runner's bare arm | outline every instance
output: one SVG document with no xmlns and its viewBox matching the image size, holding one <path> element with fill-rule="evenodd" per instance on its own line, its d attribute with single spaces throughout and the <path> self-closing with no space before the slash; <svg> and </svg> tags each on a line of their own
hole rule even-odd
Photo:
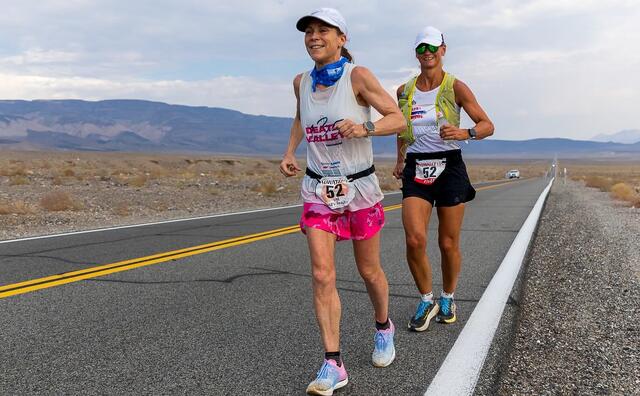
<svg viewBox="0 0 640 396">
<path fill-rule="evenodd" d="M 300 83 L 302 77 L 301 73 L 294 78 L 293 85 L 296 98 L 296 114 L 291 127 L 290 137 L 287 149 L 280 164 L 280 170 L 282 174 L 288 177 L 297 175 L 296 172 L 301 170 L 295 158 L 295 152 L 302 140 L 303 136 L 303 132 L 300 119 L 300 97 L 299 93 Z"/>
<path fill-rule="evenodd" d="M 402 130 L 405 126 L 403 115 L 393 99 L 384 89 L 374 75 L 367 69 L 361 66 L 356 66 L 351 73 L 352 86 L 359 103 L 364 106 L 372 106 L 384 117 L 374 123 L 376 136 L 382 136 L 395 134 Z M 367 133 L 363 125 L 354 123 L 350 120 L 345 120 L 337 125 L 344 137 L 365 137 Z"/>
<path fill-rule="evenodd" d="M 396 139 L 397 151 L 397 160 L 395 168 L 394 166 L 393 176 L 397 179 L 402 179 L 402 173 L 404 166 L 404 160 L 406 153 L 407 147 L 406 143 L 402 139 L 401 140 L 399 134 Z M 397 98 L 399 99 L 404 90 L 404 83 L 397 88 L 396 94 Z M 406 129 L 406 121 L 403 128 Z"/>
<path fill-rule="evenodd" d="M 476 124 L 473 128 L 475 129 L 477 134 L 476 139 L 482 139 L 492 135 L 494 131 L 494 126 L 488 116 L 479 104 L 473 93 L 465 83 L 456 79 L 454 83 L 454 93 L 459 106 L 462 107 L 469 116 Z M 467 129 L 458 129 L 452 126 L 444 126 L 441 132 L 443 139 L 450 139 L 461 140 L 468 139 L 468 134 Z M 458 135 L 463 138 L 457 139 Z"/>
</svg>

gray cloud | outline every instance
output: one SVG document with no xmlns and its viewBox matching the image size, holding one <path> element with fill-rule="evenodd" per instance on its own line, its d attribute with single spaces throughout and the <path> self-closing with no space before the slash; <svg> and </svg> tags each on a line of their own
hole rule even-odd
<svg viewBox="0 0 640 396">
<path fill-rule="evenodd" d="M 600 133 L 640 127 L 635 116 L 635 105 L 640 99 L 639 54 L 634 48 L 640 48 L 640 6 L 637 1 L 543 0 L 526 2 L 513 0 L 436 2 L 432 1 L 292 1 L 215 1 L 31 0 L 3 5 L 0 21 L 0 97 L 9 99 L 60 98 L 140 98 L 187 104 L 227 107 L 255 114 L 292 115 L 291 80 L 295 74 L 312 66 L 302 45 L 302 35 L 293 28 L 298 17 L 321 5 L 339 7 L 350 25 L 350 47 L 358 63 L 373 69 L 390 92 L 417 70 L 411 46 L 416 32 L 429 23 L 444 31 L 448 47 L 445 68 L 467 82 L 497 125 L 496 137 L 513 138 L 557 136 L 584 138 Z"/>
</svg>

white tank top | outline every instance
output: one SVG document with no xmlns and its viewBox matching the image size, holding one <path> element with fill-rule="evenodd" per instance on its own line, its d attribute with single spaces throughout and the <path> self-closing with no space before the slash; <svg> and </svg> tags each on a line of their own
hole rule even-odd
<svg viewBox="0 0 640 396">
<path fill-rule="evenodd" d="M 413 128 L 413 132 L 415 139 L 414 143 L 408 147 L 407 152 L 412 153 L 427 153 L 454 150 L 461 148 L 455 141 L 446 142 L 441 139 L 439 133 L 439 128 L 437 123 L 435 107 L 435 102 L 439 88 L 439 86 L 432 90 L 424 92 L 419 90 L 416 86 L 413 98 L 411 117 Z"/>
<path fill-rule="evenodd" d="M 348 176 L 367 169 L 373 165 L 372 140 L 367 137 L 363 138 L 343 139 L 334 124 L 342 119 L 349 119 L 358 125 L 370 120 L 370 108 L 358 104 L 352 87 L 351 73 L 355 65 L 347 62 L 342 76 L 334 86 L 312 93 L 310 72 L 303 73 L 300 85 L 300 117 L 304 136 L 307 143 L 307 166 L 314 172 L 323 176 Z M 349 205 L 343 209 L 352 211 L 371 207 L 383 199 L 376 174 L 371 175 L 353 181 L 356 188 L 356 195 Z M 304 202 L 323 203 L 314 193 L 318 181 L 305 175 L 302 182 L 301 196 Z"/>
</svg>

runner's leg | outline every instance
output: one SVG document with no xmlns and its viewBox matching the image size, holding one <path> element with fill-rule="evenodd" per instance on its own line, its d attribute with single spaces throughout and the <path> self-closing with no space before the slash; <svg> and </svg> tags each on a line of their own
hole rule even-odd
<svg viewBox="0 0 640 396">
<path fill-rule="evenodd" d="M 374 338 L 374 349 L 372 355 L 372 362 L 375 367 L 388 367 L 394 360 L 396 355 L 394 343 L 394 338 L 395 328 L 391 320 L 388 315 L 388 304 L 389 296 L 388 283 L 384 272 L 380 263 L 380 232 L 376 232 L 376 234 L 368 239 L 362 240 L 354 240 L 353 245 L 356 262 L 359 272 L 364 281 L 375 312 L 376 330 Z"/>
<path fill-rule="evenodd" d="M 371 238 L 364 240 L 353 240 L 353 246 L 355 259 L 358 270 L 365 283 L 369 296 L 374 308 L 375 314 L 375 320 L 380 323 L 385 323 L 388 318 L 388 299 L 389 293 L 387 280 L 380 262 L 380 233 L 378 232 Z"/>
<path fill-rule="evenodd" d="M 427 201 L 421 198 L 415 197 L 408 197 L 403 199 L 402 208 L 402 219 L 405 232 L 407 255 L 407 260 L 413 277 L 420 294 L 429 294 L 432 290 L 432 273 L 430 264 L 426 253 L 428 229 L 428 225 L 432 210 L 432 205 Z"/>
<path fill-rule="evenodd" d="M 334 256 L 336 236 L 328 232 L 307 226 L 306 231 L 310 253 L 312 270 L 312 280 L 315 312 L 324 348 L 326 352 L 340 351 L 340 341 L 339 332 L 341 313 L 341 306 L 336 286 L 336 276 Z"/>
<path fill-rule="evenodd" d="M 441 265 L 443 276 L 443 290 L 447 293 L 454 293 L 456 289 L 459 274 L 461 267 L 460 234 L 463 221 L 465 206 L 463 203 L 452 207 L 438 207 L 437 210 L 439 220 L 438 239 L 442 259 Z"/>
</svg>

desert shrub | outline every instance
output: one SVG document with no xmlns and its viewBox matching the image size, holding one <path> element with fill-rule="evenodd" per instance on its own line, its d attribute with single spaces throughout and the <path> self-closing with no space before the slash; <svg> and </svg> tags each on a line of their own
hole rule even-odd
<svg viewBox="0 0 640 396">
<path fill-rule="evenodd" d="M 233 175 L 233 172 L 227 169 L 221 169 L 216 172 L 217 176 L 220 177 L 224 178 L 225 177 L 229 177 Z"/>
<path fill-rule="evenodd" d="M 119 202 L 114 206 L 113 211 L 116 215 L 124 217 L 125 216 L 129 216 L 130 214 L 130 209 L 127 203 L 125 202 Z"/>
<path fill-rule="evenodd" d="M 613 179 L 609 177 L 598 176 L 594 176 L 588 175 L 590 176 L 584 176 L 583 179 L 586 186 L 600 189 L 602 191 L 610 191 L 612 187 L 615 183 Z"/>
<path fill-rule="evenodd" d="M 11 165 L 4 165 L 0 167 L 0 176 L 24 176 L 28 175 L 27 170 L 23 164 L 19 163 L 13 163 L 13 160 Z"/>
<path fill-rule="evenodd" d="M 66 177 L 71 177 L 75 176 L 75 173 L 73 169 L 68 168 L 63 170 L 62 175 Z"/>
<path fill-rule="evenodd" d="M 40 206 L 44 209 L 48 211 L 56 211 L 79 210 L 82 208 L 82 204 L 74 199 L 69 193 L 62 191 L 54 191 L 44 195 L 40 201 Z"/>
<path fill-rule="evenodd" d="M 95 178 L 101 181 L 109 181 L 111 180 L 109 172 L 106 169 L 100 168 L 101 169 L 97 169 L 94 173 L 94 178 Z"/>
<path fill-rule="evenodd" d="M 11 202 L 0 201 L 0 215 L 19 214 L 26 214 L 34 212 L 31 207 L 23 201 L 19 201 Z"/>
<path fill-rule="evenodd" d="M 125 176 L 130 174 L 131 173 L 127 170 L 120 169 L 116 169 L 111 172 L 111 176 Z"/>
<path fill-rule="evenodd" d="M 140 174 L 128 179 L 127 184 L 134 187 L 142 187 L 146 185 L 147 181 L 148 180 L 146 175 L 142 174 Z"/>
<path fill-rule="evenodd" d="M 160 165 L 155 165 L 149 166 L 147 170 L 148 175 L 151 179 L 155 179 L 167 177 L 169 173 L 167 169 Z"/>
<path fill-rule="evenodd" d="M 192 180 L 197 178 L 197 174 L 195 172 L 189 171 L 188 170 L 180 173 L 179 177 L 185 180 Z"/>
<path fill-rule="evenodd" d="M 169 208 L 167 204 L 163 202 L 155 201 L 146 205 L 148 208 L 158 212 L 165 212 L 169 210 Z"/>
<path fill-rule="evenodd" d="M 251 191 L 262 193 L 266 195 L 272 195 L 276 193 L 277 189 L 276 184 L 272 181 L 264 181 L 259 184 L 252 187 Z"/>
<path fill-rule="evenodd" d="M 119 185 L 127 185 L 128 183 L 128 178 L 126 175 L 118 174 L 114 174 L 110 179 L 114 181 Z"/>
<path fill-rule="evenodd" d="M 632 187 L 625 183 L 617 183 L 611 187 L 611 193 L 610 191 L 611 196 L 617 199 L 626 201 L 630 202 L 634 202 L 638 197 L 638 196 Z"/>
<path fill-rule="evenodd" d="M 9 182 L 10 185 L 25 185 L 29 184 L 29 179 L 23 176 L 19 175 L 15 175 L 15 176 L 10 177 Z"/>
</svg>

